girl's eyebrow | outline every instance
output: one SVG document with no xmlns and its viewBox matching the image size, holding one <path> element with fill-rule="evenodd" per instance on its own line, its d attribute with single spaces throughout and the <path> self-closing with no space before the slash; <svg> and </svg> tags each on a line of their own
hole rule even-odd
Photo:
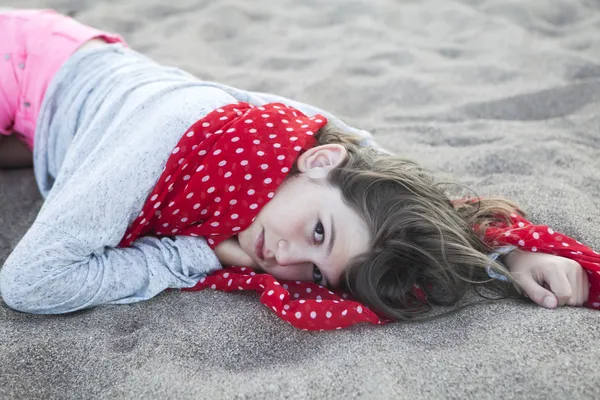
<svg viewBox="0 0 600 400">
<path fill-rule="evenodd" d="M 330 230 L 331 234 L 329 236 L 329 240 L 327 252 L 327 258 L 328 260 L 330 256 L 335 242 L 335 238 L 336 234 L 334 221 L 333 219 L 333 215 L 331 212 L 330 217 L 330 225 L 331 229 Z M 330 281 L 326 278 L 324 273 L 322 271 L 323 280 L 325 284 L 324 286 L 327 287 L 331 288 Z"/>
<path fill-rule="evenodd" d="M 332 213 L 331 215 L 330 213 L 330 219 L 331 233 L 328 246 L 327 254 L 327 258 L 329 258 L 331 254 L 334 245 L 336 233 L 335 228 L 335 226 Z"/>
</svg>

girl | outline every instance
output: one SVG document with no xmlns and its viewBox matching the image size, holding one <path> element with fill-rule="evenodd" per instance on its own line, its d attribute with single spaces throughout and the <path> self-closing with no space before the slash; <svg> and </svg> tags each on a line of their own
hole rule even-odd
<svg viewBox="0 0 600 400">
<path fill-rule="evenodd" d="M 557 256 L 503 248 L 504 265 L 495 260 L 494 243 L 481 241 L 479 233 L 511 219 L 518 210 L 514 204 L 498 198 L 453 204 L 425 170 L 375 147 L 368 133 L 349 127 L 334 117 L 311 106 L 269 94 L 249 92 L 198 79 L 178 69 L 161 66 L 128 48 L 120 36 L 90 28 L 51 11 L 10 11 L 0 15 L 0 131 L 8 137 L 0 142 L 3 166 L 21 166 L 31 162 L 44 202 L 37 218 L 0 270 L 0 292 L 5 303 L 15 310 L 42 314 L 65 313 L 102 304 L 123 304 L 149 299 L 167 288 L 190 288 L 224 265 L 249 266 L 283 280 L 311 281 L 327 287 L 343 289 L 390 319 L 407 319 L 435 304 L 455 304 L 471 284 L 508 288 L 515 287 L 546 308 L 583 304 L 588 298 L 588 276 L 577 262 Z M 426 302 L 413 294 L 416 283 L 428 293 Z M 14 156 L 15 138 L 30 150 Z"/>
</svg>

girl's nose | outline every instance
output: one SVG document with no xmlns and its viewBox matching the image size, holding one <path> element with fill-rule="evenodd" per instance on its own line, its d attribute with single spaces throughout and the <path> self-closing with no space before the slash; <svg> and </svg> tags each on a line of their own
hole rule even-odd
<svg viewBox="0 0 600 400">
<path fill-rule="evenodd" d="M 264 255 L 266 259 L 277 259 L 277 256 L 282 253 L 286 252 L 288 247 L 286 243 L 282 240 L 279 240 L 276 245 L 276 249 L 272 250 L 268 247 L 265 248 L 265 250 Z"/>
<path fill-rule="evenodd" d="M 280 240 L 277 244 L 277 249 L 274 257 L 278 265 L 283 266 L 287 266 L 303 264 L 305 260 L 305 256 L 303 261 L 303 258 L 301 254 L 296 254 L 298 249 L 293 248 L 288 241 L 284 240 Z"/>
<path fill-rule="evenodd" d="M 289 242 L 282 239 L 277 242 L 276 251 L 274 255 L 276 260 L 277 264 L 282 265 L 282 266 L 290 263 L 291 259 L 290 248 Z"/>
</svg>

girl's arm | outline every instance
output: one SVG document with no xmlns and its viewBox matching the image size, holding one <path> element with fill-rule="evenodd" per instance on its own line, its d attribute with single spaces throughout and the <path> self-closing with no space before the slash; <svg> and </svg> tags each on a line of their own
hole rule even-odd
<svg viewBox="0 0 600 400">
<path fill-rule="evenodd" d="M 172 151 L 183 133 L 196 119 L 202 117 L 203 109 L 188 99 L 184 107 L 173 98 L 164 95 L 156 106 L 152 103 L 121 119 L 118 109 L 108 109 L 105 114 L 114 121 L 114 126 L 96 123 L 101 114 L 95 114 L 89 124 L 81 126 L 74 141 L 68 151 L 53 186 L 34 223 L 18 244 L 0 271 L 0 292 L 6 304 L 12 308 L 25 312 L 45 314 L 65 313 L 102 304 L 118 304 L 131 303 L 151 298 L 167 288 L 192 287 L 205 275 L 221 267 L 218 259 L 202 238 L 187 236 L 157 238 L 145 237 L 138 240 L 129 248 L 117 248 L 130 222 L 137 217 Z M 216 107 L 227 104 L 229 99 L 217 102 Z M 169 113 L 165 117 L 165 107 Z"/>
<path fill-rule="evenodd" d="M 37 222 L 26 234 L 0 271 L 0 292 L 5 303 L 10 307 L 19 311 L 40 314 L 62 314 L 103 304 L 127 304 L 149 299 L 168 288 L 182 288 L 194 286 L 200 278 L 222 266 L 203 238 L 178 236 L 161 238 L 147 237 L 140 238 L 130 248 L 116 248 L 108 245 L 90 249 L 86 242 L 56 226 Z"/>
</svg>

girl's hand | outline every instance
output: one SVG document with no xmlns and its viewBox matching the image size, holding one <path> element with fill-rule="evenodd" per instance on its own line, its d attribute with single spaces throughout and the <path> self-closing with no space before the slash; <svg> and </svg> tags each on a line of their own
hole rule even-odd
<svg viewBox="0 0 600 400">
<path fill-rule="evenodd" d="M 238 266 L 243 267 L 258 268 L 258 267 L 250 256 L 245 253 L 239 244 L 237 236 L 234 236 L 220 243 L 215 247 L 214 251 L 220 262 L 223 266 Z"/>
<path fill-rule="evenodd" d="M 578 262 L 563 257 L 542 253 L 537 253 L 515 250 L 505 257 L 506 265 L 516 281 L 530 299 L 536 303 L 547 308 L 553 308 L 564 305 L 579 306 L 585 303 L 588 299 L 589 289 L 587 273 Z"/>
</svg>

